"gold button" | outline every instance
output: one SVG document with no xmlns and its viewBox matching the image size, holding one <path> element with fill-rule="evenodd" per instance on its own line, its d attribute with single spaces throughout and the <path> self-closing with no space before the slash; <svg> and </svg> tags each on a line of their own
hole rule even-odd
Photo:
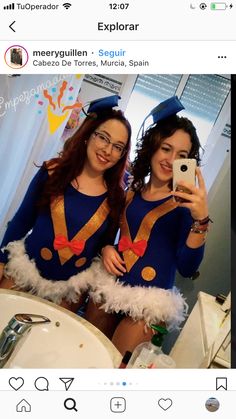
<svg viewBox="0 0 236 419">
<path fill-rule="evenodd" d="M 75 262 L 75 266 L 77 267 L 80 267 L 84 265 L 86 262 L 86 258 L 84 257 L 79 259 Z"/>
<path fill-rule="evenodd" d="M 51 249 L 49 249 L 45 247 L 46 248 L 42 248 L 40 252 L 41 256 L 44 260 L 51 260 L 52 258 L 52 252 L 49 250 Z"/>
<path fill-rule="evenodd" d="M 144 269 L 143 267 L 141 274 L 142 278 L 146 281 L 152 281 L 156 276 L 156 272 L 154 268 L 150 267 L 145 267 Z"/>
</svg>

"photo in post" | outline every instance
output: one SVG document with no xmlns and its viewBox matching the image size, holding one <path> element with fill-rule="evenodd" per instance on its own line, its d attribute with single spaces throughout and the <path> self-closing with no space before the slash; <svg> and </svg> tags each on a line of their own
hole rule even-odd
<svg viewBox="0 0 236 419">
<path fill-rule="evenodd" d="M 128 368 L 230 368 L 230 159 L 231 116 L 230 111 L 231 75 L 204 74 L 176 75 L 143 74 L 137 75 L 79 75 L 22 75 L 18 77 L 0 76 L 0 159 L 1 185 L 0 222 L 1 226 L 0 337 L 0 368 L 118 368 L 125 353 L 130 352 Z M 172 191 L 172 164 L 177 159 L 196 159 L 196 184 L 187 184 L 191 193 Z M 4 345 L 9 328 L 20 325 L 22 332 L 8 353 Z M 175 202 L 172 196 L 178 196 L 186 202 Z"/>
</svg>

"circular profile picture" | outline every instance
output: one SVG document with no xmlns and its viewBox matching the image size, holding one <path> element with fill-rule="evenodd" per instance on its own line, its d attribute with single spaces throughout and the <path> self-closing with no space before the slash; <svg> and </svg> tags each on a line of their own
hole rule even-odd
<svg viewBox="0 0 236 419">
<path fill-rule="evenodd" d="M 219 409 L 220 405 L 219 401 L 215 398 L 212 397 L 210 398 L 206 401 L 205 406 L 208 411 L 213 412 L 217 411 Z"/>
<path fill-rule="evenodd" d="M 11 45 L 6 51 L 4 57 L 6 63 L 10 68 L 15 69 L 20 69 L 24 67 L 27 64 L 29 56 L 27 51 L 23 46 L 19 45 Z"/>
</svg>

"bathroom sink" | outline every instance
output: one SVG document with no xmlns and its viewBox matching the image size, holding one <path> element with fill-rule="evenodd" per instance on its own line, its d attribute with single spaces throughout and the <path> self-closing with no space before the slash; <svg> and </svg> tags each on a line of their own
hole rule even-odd
<svg viewBox="0 0 236 419">
<path fill-rule="evenodd" d="M 6 368 L 113 368 L 118 367 L 121 359 L 121 355 L 107 337 L 89 322 L 77 315 L 67 310 L 40 298 L 22 292 L 0 289 L 0 334 L 6 326 L 11 318 L 17 313 L 24 313 L 41 315 L 50 319 L 50 323 L 41 324 L 32 328 L 28 335 L 19 342 L 10 358 L 4 366 Z"/>
</svg>

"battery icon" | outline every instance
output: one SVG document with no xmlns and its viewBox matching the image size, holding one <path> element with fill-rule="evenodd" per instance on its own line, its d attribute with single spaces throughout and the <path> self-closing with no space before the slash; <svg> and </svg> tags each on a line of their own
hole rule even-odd
<svg viewBox="0 0 236 419">
<path fill-rule="evenodd" d="M 215 2 L 210 4 L 210 9 L 213 10 L 225 10 L 227 7 L 226 3 L 222 2 Z"/>
</svg>

